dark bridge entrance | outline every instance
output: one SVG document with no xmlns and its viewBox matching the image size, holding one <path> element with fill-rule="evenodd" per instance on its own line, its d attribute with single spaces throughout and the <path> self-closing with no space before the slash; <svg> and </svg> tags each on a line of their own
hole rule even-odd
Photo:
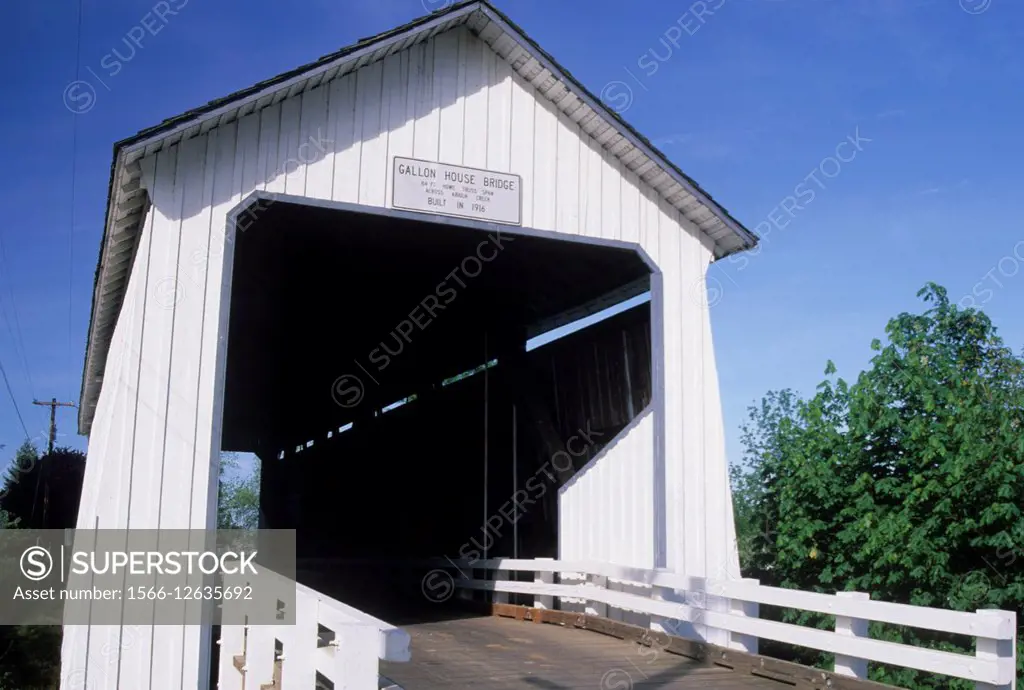
<svg viewBox="0 0 1024 690">
<path fill-rule="evenodd" d="M 276 202 L 261 205 L 236 241 L 229 336 L 223 449 L 255 452 L 262 460 L 262 525 L 298 529 L 299 558 L 362 560 L 427 557 L 477 558 L 490 556 L 555 557 L 558 551 L 557 490 L 648 405 L 651 398 L 650 310 L 646 304 L 527 352 L 529 338 L 647 291 L 650 268 L 638 253 L 609 242 L 469 228 L 464 225 Z M 324 591 L 358 607 L 361 602 L 325 586 Z"/>
</svg>

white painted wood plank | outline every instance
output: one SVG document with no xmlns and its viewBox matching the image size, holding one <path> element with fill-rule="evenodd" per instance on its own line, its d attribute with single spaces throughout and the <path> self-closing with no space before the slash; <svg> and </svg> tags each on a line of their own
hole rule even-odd
<svg viewBox="0 0 1024 690">
<path fill-rule="evenodd" d="M 414 119 L 414 100 L 409 97 L 410 52 L 391 55 L 384 62 L 384 96 L 388 118 L 388 135 L 386 165 L 386 174 L 387 184 L 385 196 L 385 203 L 390 206 L 393 197 L 394 156 L 411 157 L 413 153 Z"/>
<path fill-rule="evenodd" d="M 493 64 L 494 54 L 485 43 L 468 31 L 460 31 L 460 63 L 464 65 L 465 94 L 464 113 L 463 165 L 483 169 L 487 168 L 488 120 L 488 86 L 487 78 L 489 61 Z"/>
<path fill-rule="evenodd" d="M 679 244 L 678 229 L 674 224 L 663 201 L 654 210 L 660 235 L 659 239 L 663 278 L 665 358 L 664 368 L 666 420 L 665 478 L 665 502 L 668 526 L 666 531 L 668 568 L 686 573 L 690 563 L 685 557 L 695 552 L 694 543 L 701 543 L 701 524 L 685 522 L 686 518 L 694 515 L 694 503 L 686 503 L 690 496 L 698 491 L 698 487 L 683 485 L 689 476 L 686 471 L 692 461 L 685 453 L 683 439 L 703 432 L 697 427 L 693 427 L 689 416 L 690 410 L 683 408 L 683 379 L 682 360 L 693 353 L 684 349 L 684 332 L 683 323 L 682 289 L 683 278 L 679 264 Z M 697 525 L 695 529 L 684 529 L 689 524 Z M 684 429 L 688 431 L 692 429 L 695 433 L 683 433 Z"/>
<path fill-rule="evenodd" d="M 173 328 L 174 349 L 171 360 L 171 395 L 168 402 L 167 434 L 165 440 L 164 497 L 169 508 L 172 501 L 175 506 L 161 522 L 161 528 L 186 529 L 190 526 L 194 495 L 207 495 L 207 482 L 195 484 L 197 415 L 199 382 L 203 335 L 202 328 L 213 194 L 214 169 L 217 141 L 223 129 L 187 141 L 181 151 L 189 162 L 184 194 L 178 253 L 179 284 L 188 286 L 189 296 L 176 307 Z M 174 685 L 180 675 L 183 686 L 198 682 L 196 670 L 200 664 L 201 630 L 196 626 L 168 627 L 175 645 L 181 645 L 181 651 L 169 650 L 170 663 L 177 669 L 166 678 Z M 179 614 L 200 616 L 201 602 L 185 602 L 166 607 Z"/>
<path fill-rule="evenodd" d="M 309 198 L 322 199 L 330 199 L 332 190 L 333 156 L 333 144 L 327 131 L 329 116 L 329 86 L 321 85 L 303 94 L 302 116 L 301 120 L 299 158 L 305 167 L 305 185 L 303 193 Z"/>
<path fill-rule="evenodd" d="M 336 201 L 353 203 L 358 201 L 359 190 L 360 161 L 362 152 L 361 131 L 361 118 L 357 116 L 356 85 L 357 77 L 356 73 L 350 73 L 332 83 L 330 99 L 335 128 L 334 133 L 335 149 L 332 198 Z"/>
<path fill-rule="evenodd" d="M 234 251 L 234 242 L 229 242 L 225 220 L 226 213 L 239 203 L 243 184 L 248 193 L 256 184 L 257 121 L 250 115 L 227 127 L 217 139 L 215 149 L 207 163 L 211 168 L 209 178 L 212 211 L 208 221 L 208 241 L 204 273 L 205 294 L 198 326 L 203 336 L 199 356 L 198 398 L 196 408 L 195 443 L 193 447 L 192 482 L 194 487 L 188 526 L 193 529 L 209 528 L 216 523 L 216 493 L 211 497 L 210 492 L 218 477 L 220 444 L 218 414 L 214 407 L 218 341 L 227 334 L 220 333 L 221 305 L 221 280 L 226 253 Z"/>
<path fill-rule="evenodd" d="M 591 237 L 601 237 L 602 219 L 602 168 L 603 164 L 598 146 L 591 137 L 585 137 L 581 144 L 580 159 L 580 180 L 579 185 L 581 224 L 581 233 Z"/>
<path fill-rule="evenodd" d="M 139 389 L 135 414 L 135 435 L 131 456 L 133 461 L 131 494 L 127 527 L 138 529 L 151 529 L 159 527 L 162 464 L 163 436 L 168 392 L 173 308 L 178 294 L 175 290 L 178 231 L 183 187 L 174 185 L 178 168 L 179 147 L 175 145 L 157 154 L 154 188 L 151 192 L 154 210 L 144 320 L 140 353 Z M 138 682 L 141 687 L 149 686 L 154 654 L 153 638 L 157 627 L 143 626 L 138 649 L 122 658 L 121 677 L 127 682 Z"/>
<path fill-rule="evenodd" d="M 558 193 L 555 200 L 557 217 L 556 228 L 561 232 L 569 234 L 580 234 L 579 212 L 581 143 L 577 126 L 560 112 L 557 118 L 557 152 L 556 169 L 557 179 L 556 186 Z"/>
<path fill-rule="evenodd" d="M 641 223 L 642 245 L 652 259 L 660 268 L 664 268 L 661 258 L 661 248 L 660 213 L 657 200 L 657 193 L 644 183 L 642 188 L 641 209 Z M 664 262 L 672 262 L 673 258 L 667 257 Z"/>
<path fill-rule="evenodd" d="M 279 143 L 279 134 L 281 125 L 282 111 L 282 104 L 278 103 L 264 109 L 260 114 L 260 134 L 258 168 L 259 188 L 267 191 L 276 192 L 283 192 L 283 180 L 278 181 L 279 165 L 278 157 Z"/>
<path fill-rule="evenodd" d="M 300 159 L 300 128 L 303 100 L 300 96 L 282 101 L 281 128 L 279 135 L 278 162 L 278 175 L 281 179 L 280 188 L 272 191 L 282 191 L 288 194 L 299 195 L 303 194 L 305 185 L 305 168 Z"/>
<path fill-rule="evenodd" d="M 378 681 L 378 660 L 373 653 L 375 642 L 375 630 L 370 626 L 349 623 L 341 626 L 335 631 L 339 641 L 339 646 L 328 653 L 331 659 L 331 670 L 328 675 L 333 678 L 336 690 L 361 690 L 374 687 Z"/>
<path fill-rule="evenodd" d="M 624 167 L 620 169 L 625 172 L 621 185 L 621 217 L 622 221 L 620 233 L 622 240 L 630 242 L 639 243 L 640 239 L 639 215 L 640 195 L 636 174 L 626 171 Z"/>
<path fill-rule="evenodd" d="M 313 688 L 316 684 L 316 670 L 318 635 L 318 601 L 314 598 L 296 593 L 296 617 L 294 626 L 282 626 L 281 632 L 285 658 L 282 669 L 282 687 Z"/>
<path fill-rule="evenodd" d="M 487 160 L 486 167 L 491 170 L 506 172 L 510 171 L 511 157 L 511 135 L 510 124 L 512 113 L 512 75 L 511 66 L 504 60 L 497 57 L 493 52 L 488 50 L 485 55 L 488 67 L 488 77 L 489 91 L 488 95 L 487 152 Z"/>
<path fill-rule="evenodd" d="M 164 459 L 160 499 L 162 507 L 160 527 L 164 529 L 187 529 L 189 525 L 192 489 L 196 410 L 202 331 L 202 315 L 205 298 L 206 272 L 212 190 L 212 169 L 207 189 L 206 162 L 208 145 L 216 146 L 217 133 L 189 139 L 181 145 L 179 173 L 183 181 L 183 205 L 176 250 L 177 287 L 181 290 L 181 298 L 175 306 L 172 320 L 169 386 L 171 390 L 167 403 L 166 434 L 161 455 Z"/>
<path fill-rule="evenodd" d="M 357 76 L 356 99 L 362 142 L 362 152 L 359 168 L 359 203 L 380 206 L 385 204 L 384 192 L 386 181 L 387 134 L 385 130 L 388 114 L 382 100 L 383 76 L 383 63 L 377 62 L 359 70 Z"/>
<path fill-rule="evenodd" d="M 440 83 L 434 86 L 440 90 L 439 137 L 438 161 L 445 163 L 461 165 L 463 153 L 463 135 L 465 126 L 464 109 L 464 77 L 460 52 L 460 29 L 439 35 L 435 40 L 435 65 Z"/>
<path fill-rule="evenodd" d="M 233 198 L 237 200 L 255 190 L 262 189 L 260 173 L 260 163 L 261 119 L 259 114 L 252 114 L 244 117 L 237 122 L 238 127 L 236 135 L 236 156 L 232 182 Z M 214 218 L 214 224 L 220 235 L 227 237 L 226 221 L 223 225 L 220 218 Z M 232 251 L 225 244 L 223 251 Z"/>
<path fill-rule="evenodd" d="M 273 671 L 275 651 L 275 637 L 276 627 L 256 625 L 251 625 L 248 630 L 246 660 L 245 689 L 258 688 L 263 684 L 270 684 L 273 679 Z"/>
<path fill-rule="evenodd" d="M 668 222 L 679 245 L 680 289 L 679 299 L 680 311 L 675 320 L 681 324 L 693 324 L 683 329 L 680 336 L 682 345 L 681 378 L 675 380 L 680 388 L 684 418 L 687 425 L 700 430 L 699 434 L 683 434 L 684 482 L 685 517 L 689 524 L 702 524 L 704 528 L 690 532 L 685 551 L 685 560 L 689 573 L 696 575 L 707 575 L 707 539 L 715 527 L 703 521 L 706 516 L 705 497 L 707 489 L 704 485 L 706 481 L 704 446 L 705 423 L 703 385 L 703 333 L 700 324 L 702 319 L 701 306 L 694 290 L 695 282 L 699 291 L 703 286 L 703 274 L 700 263 L 701 249 L 698 242 L 687 233 L 679 231 L 677 212 L 673 209 L 666 212 L 670 217 Z"/>
<path fill-rule="evenodd" d="M 620 212 L 622 175 L 619 170 L 617 159 L 606 150 L 601 150 L 602 162 L 602 236 L 609 239 L 621 239 L 621 219 Z"/>
<path fill-rule="evenodd" d="M 511 131 L 510 172 L 517 174 L 522 178 L 523 196 L 523 225 L 527 227 L 536 227 L 533 219 L 534 177 L 534 142 L 536 101 L 521 78 L 514 76 L 512 82 L 512 111 L 510 125 Z"/>
<path fill-rule="evenodd" d="M 560 191 L 557 187 L 557 132 L 558 122 L 555 107 L 548 101 L 537 101 L 535 111 L 533 189 L 533 226 L 538 229 L 555 230 L 556 222 L 556 198 Z"/>
<path fill-rule="evenodd" d="M 221 626 L 221 634 L 219 647 L 220 653 L 218 665 L 218 690 L 244 690 L 243 675 L 234 667 L 233 656 L 243 654 L 244 644 L 244 630 L 241 625 Z"/>
<path fill-rule="evenodd" d="M 149 497 L 159 505 L 158 525 L 162 529 L 187 529 L 191 503 L 192 485 L 191 457 L 194 440 L 194 416 L 199 342 L 196 316 L 200 315 L 204 296 L 191 270 L 190 262 L 182 259 L 198 244 L 197 233 L 208 233 L 208 220 L 203 223 L 203 200 L 205 163 L 208 134 L 186 140 L 180 145 L 175 187 L 175 206 L 169 213 L 178 212 L 163 229 L 169 240 L 168 253 L 172 266 L 168 275 L 174 276 L 176 290 L 180 291 L 173 303 L 164 306 L 170 314 L 170 322 L 165 332 L 168 342 L 167 378 L 163 385 L 165 398 L 160 421 L 163 428 L 157 430 L 156 452 L 149 458 L 160 470 L 159 490 Z M 184 647 L 183 627 L 158 624 L 153 631 L 152 676 L 168 687 L 181 686 L 184 660 L 195 663 L 194 655 Z M 183 615 L 184 606 L 161 601 L 156 606 L 158 616 Z M 155 586 L 159 587 L 168 581 L 157 576 Z"/>
<path fill-rule="evenodd" d="M 413 157 L 423 160 L 438 160 L 440 120 L 440 74 L 435 68 L 435 40 L 430 40 L 411 48 L 410 97 L 414 99 L 415 107 L 414 140 L 414 150 Z"/>
</svg>

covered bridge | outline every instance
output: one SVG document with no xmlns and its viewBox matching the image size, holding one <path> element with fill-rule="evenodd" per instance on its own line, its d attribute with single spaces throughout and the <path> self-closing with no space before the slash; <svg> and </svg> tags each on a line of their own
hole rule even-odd
<svg viewBox="0 0 1024 690">
<path fill-rule="evenodd" d="M 301 626 L 286 629 L 159 625 L 127 633 L 124 626 L 67 626 L 64 641 L 65 688 L 261 688 L 364 687 L 361 673 L 406 675 L 408 687 L 609 687 L 622 649 L 565 636 L 561 644 L 477 622 L 451 632 L 437 614 L 410 637 L 389 623 L 423 624 L 422 612 L 402 594 L 431 605 L 442 599 L 518 616 L 584 626 L 672 632 L 675 648 L 708 660 L 710 650 L 732 650 L 707 669 L 658 661 L 663 687 L 763 687 L 752 673 L 766 664 L 756 649 L 758 589 L 694 601 L 689 583 L 740 583 L 705 277 L 710 262 L 754 246 L 757 240 L 715 200 L 578 82 L 508 18 L 484 1 L 462 2 L 160 123 L 116 145 L 89 334 L 79 425 L 91 437 L 78 528 L 214 528 L 220 452 L 253 452 L 263 461 L 261 527 L 297 530 Z M 538 348 L 532 340 L 643 294 L 650 300 Z M 720 678 L 729 662 L 745 669 L 735 686 Z M 862 676 L 853 657 L 835 678 Z M 369 625 L 369 647 L 356 638 Z"/>
</svg>

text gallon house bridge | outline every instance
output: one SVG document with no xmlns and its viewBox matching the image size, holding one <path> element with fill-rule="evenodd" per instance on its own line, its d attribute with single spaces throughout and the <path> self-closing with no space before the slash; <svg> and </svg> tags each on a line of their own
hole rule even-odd
<svg viewBox="0 0 1024 690">
<path fill-rule="evenodd" d="M 762 587 L 739 573 L 705 280 L 709 262 L 756 245 L 756 238 L 492 6 L 466 1 L 164 122 L 117 145 L 89 334 L 79 423 L 91 440 L 79 528 L 213 528 L 220 452 L 246 451 L 262 459 L 261 527 L 297 530 L 295 625 L 154 626 L 126 633 L 125 626 L 77 625 L 64 628 L 64 688 L 374 688 L 391 682 L 402 687 L 866 687 L 866 663 L 896 664 L 976 681 L 980 687 L 1014 687 L 1014 619 L 1003 612 L 958 613 Z M 899 646 L 866 636 L 868 619 L 976 638 L 974 657 Z M 800 668 L 757 655 L 759 639 L 778 640 L 837 654 L 834 673 Z M 758 617 L 760 603 L 835 615 L 835 631 L 785 625 Z M 579 320 L 629 300 L 632 307 L 583 329 Z"/>
</svg>

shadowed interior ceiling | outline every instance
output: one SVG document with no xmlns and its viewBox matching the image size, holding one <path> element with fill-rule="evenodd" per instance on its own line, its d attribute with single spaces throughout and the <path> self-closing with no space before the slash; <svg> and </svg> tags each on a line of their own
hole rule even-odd
<svg viewBox="0 0 1024 690">
<path fill-rule="evenodd" d="M 223 449 L 270 453 L 318 437 L 328 431 L 493 358 L 524 348 L 528 327 L 650 275 L 647 266 L 633 250 L 556 239 L 488 232 L 451 225 L 277 202 L 260 211 L 257 220 L 237 236 L 232 283 Z M 344 375 L 356 375 L 363 384 L 363 399 L 350 409 L 337 404 L 334 383 Z"/>
</svg>

